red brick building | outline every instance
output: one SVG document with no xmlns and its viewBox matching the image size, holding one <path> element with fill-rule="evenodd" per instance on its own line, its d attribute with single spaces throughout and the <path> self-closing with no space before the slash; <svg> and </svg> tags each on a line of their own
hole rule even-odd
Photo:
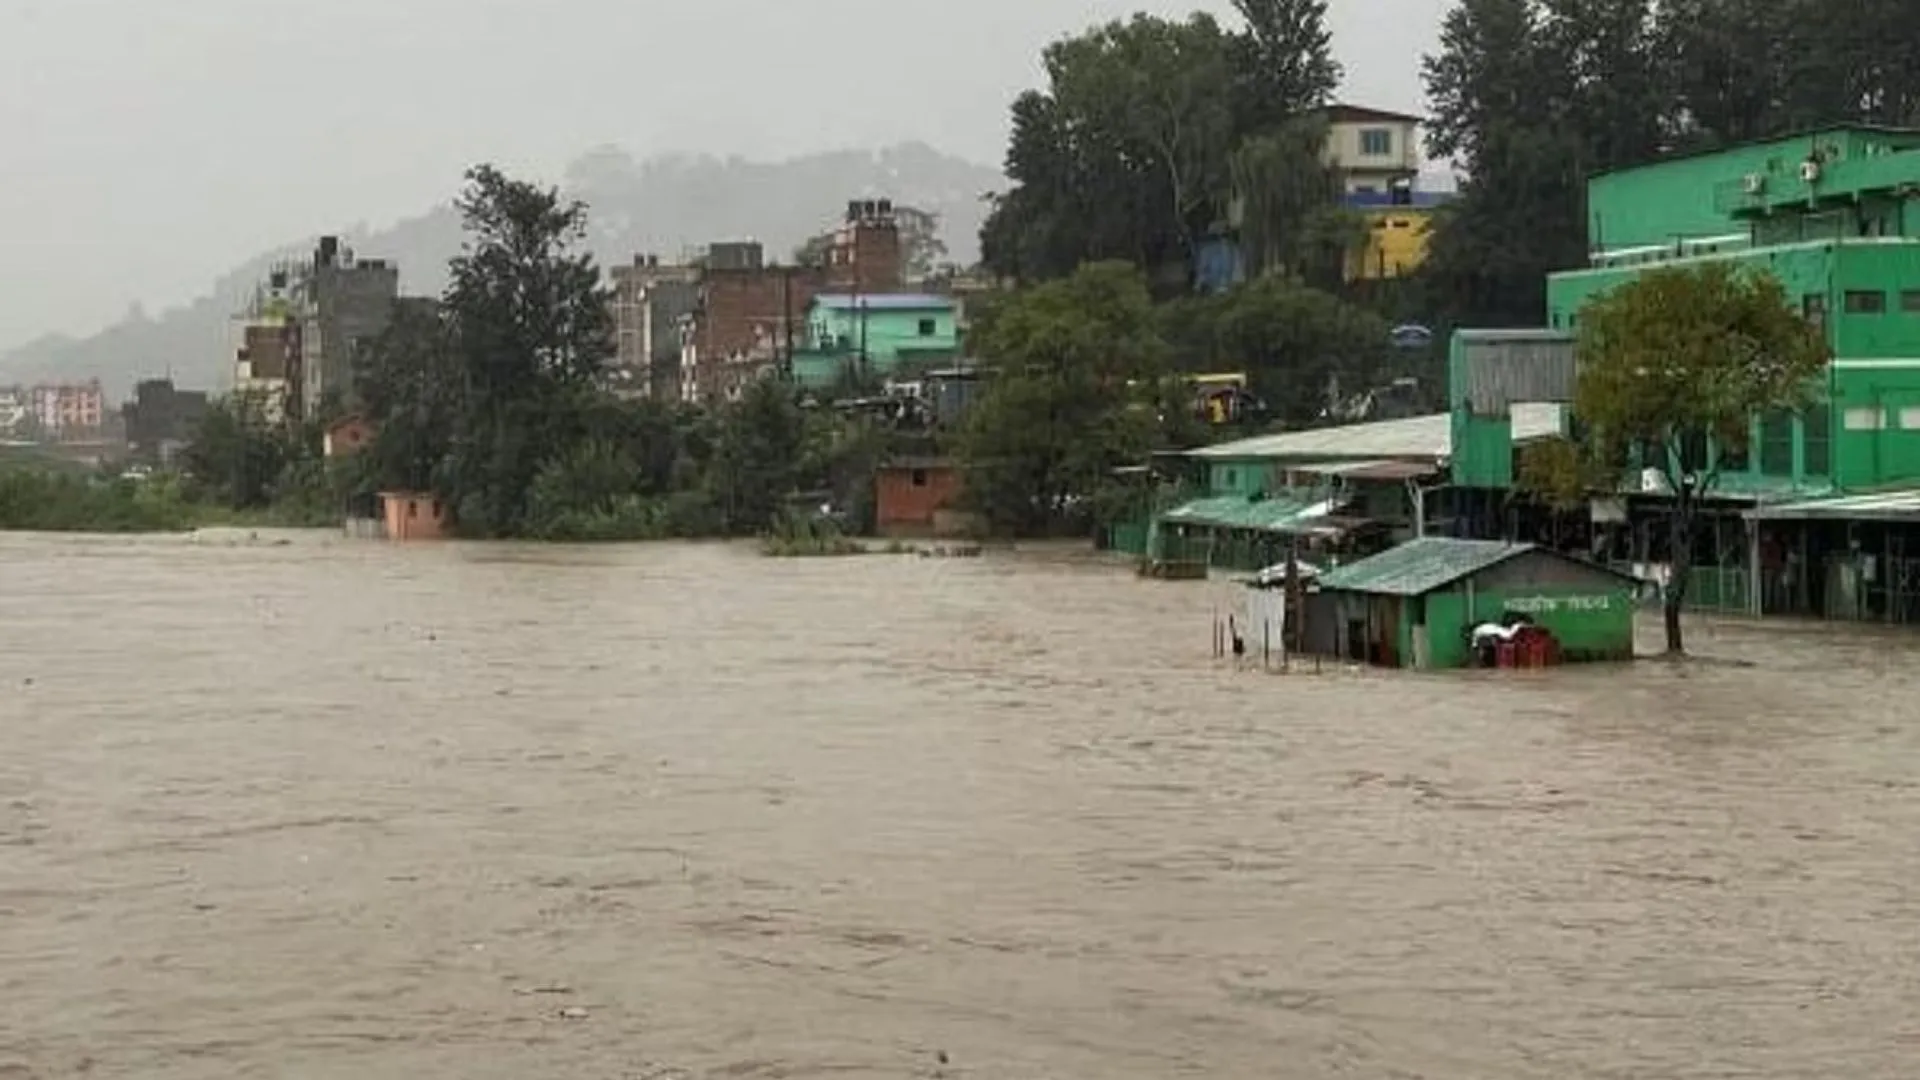
<svg viewBox="0 0 1920 1080">
<path fill-rule="evenodd" d="M 733 396 L 744 382 L 785 354 L 789 332 L 796 345 L 804 340 L 805 311 L 825 284 L 825 273 L 818 268 L 765 266 L 756 261 L 752 266 L 708 266 L 702 273 L 696 305 L 682 355 L 682 396 L 690 400 Z"/>
<path fill-rule="evenodd" d="M 766 265 L 762 245 L 753 241 L 711 245 L 692 313 L 686 317 L 681 358 L 681 397 L 687 400 L 733 397 L 744 384 L 789 354 L 789 348 L 804 345 L 806 310 L 821 293 L 871 294 L 898 293 L 905 287 L 900 232 L 889 200 L 850 200 L 845 219 L 836 227 L 819 266 Z"/>
<path fill-rule="evenodd" d="M 962 474 L 954 461 L 938 458 L 910 458 L 897 460 L 875 470 L 875 531 L 882 536 L 929 536 L 963 531 L 967 517 L 958 511 L 958 502 L 962 489 Z"/>
</svg>

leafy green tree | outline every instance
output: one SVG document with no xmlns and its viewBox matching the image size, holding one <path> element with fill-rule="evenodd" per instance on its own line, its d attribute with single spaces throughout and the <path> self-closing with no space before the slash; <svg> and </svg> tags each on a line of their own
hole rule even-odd
<svg viewBox="0 0 1920 1080">
<path fill-rule="evenodd" d="M 788 385 L 772 380 L 758 380 L 746 386 L 739 401 L 726 408 L 721 416 L 708 477 L 708 491 L 724 529 L 732 535 L 754 535 L 770 527 L 784 507 L 784 500 L 796 490 L 802 479 L 801 461 L 807 443 L 806 420 Z"/>
<path fill-rule="evenodd" d="M 1337 286 L 1343 275 L 1346 254 L 1364 238 L 1364 224 L 1340 204 L 1344 186 L 1339 170 L 1326 162 L 1323 155 L 1329 128 L 1323 116 L 1309 114 L 1279 126 L 1273 133 L 1248 139 L 1233 154 L 1230 162 L 1235 218 L 1249 279 L 1272 273 L 1300 277 L 1325 286 Z"/>
<path fill-rule="evenodd" d="M 1618 466 L 1632 455 L 1663 474 L 1674 496 L 1669 515 L 1672 581 L 1665 599 L 1665 626 L 1669 653 L 1684 652 L 1680 618 L 1692 565 L 1694 529 L 1702 500 L 1714 490 L 1726 461 L 1746 453 L 1753 419 L 1766 411 L 1801 408 L 1809 402 L 1829 357 L 1822 334 L 1789 305 L 1781 284 L 1772 275 L 1711 263 L 1700 267 L 1655 269 L 1607 293 L 1583 311 L 1578 345 L 1580 361 L 1573 411 L 1585 435 L 1577 442 L 1551 443 L 1523 459 L 1522 484 L 1565 503 L 1599 490 L 1615 490 L 1622 477 Z"/>
<path fill-rule="evenodd" d="M 373 437 L 354 462 L 361 472 L 361 491 L 365 495 L 382 490 L 436 490 L 449 455 L 465 402 L 462 374 L 448 341 L 447 327 L 437 305 L 412 301 L 398 305 L 386 330 L 366 348 L 356 352 L 353 384 L 359 399 L 359 412 L 373 430 Z"/>
<path fill-rule="evenodd" d="M 442 484 L 459 526 L 477 535 L 510 536 L 527 531 L 528 494 L 540 467 L 565 455 L 582 433 L 581 412 L 603 367 L 615 352 L 610 304 L 592 256 L 579 250 L 585 235 L 586 207 L 562 199 L 557 190 L 510 179 L 489 165 L 470 170 L 465 191 L 457 203 L 469 238 L 464 251 L 450 263 L 450 284 L 442 302 L 448 345 L 460 374 L 464 396 Z"/>
<path fill-rule="evenodd" d="M 1331 35 L 1326 25 L 1327 0 L 1234 0 L 1233 6 L 1246 24 L 1243 32 L 1233 36 L 1230 47 L 1233 75 L 1236 134 L 1244 139 L 1275 131 L 1327 103 L 1339 84 L 1342 68 L 1332 57 Z M 1318 160 L 1320 147 L 1315 145 L 1313 159 Z"/>
<path fill-rule="evenodd" d="M 996 528 L 1025 534 L 1046 533 L 1072 520 L 1076 506 L 1097 494 L 1118 466 L 1138 463 L 1153 446 L 1158 423 L 1153 392 L 1164 372 L 1165 355 L 1144 277 L 1132 266 L 1112 262 L 1088 265 L 1069 278 L 1037 286 L 1006 301 L 980 346 L 997 370 L 966 422 L 958 440 L 959 455 L 968 469 L 968 497 Z"/>
<path fill-rule="evenodd" d="M 294 455 L 283 425 L 269 421 L 258 399 L 239 393 L 214 403 L 204 412 L 180 458 L 199 495 L 234 509 L 264 507 L 272 501 L 275 484 Z"/>
</svg>

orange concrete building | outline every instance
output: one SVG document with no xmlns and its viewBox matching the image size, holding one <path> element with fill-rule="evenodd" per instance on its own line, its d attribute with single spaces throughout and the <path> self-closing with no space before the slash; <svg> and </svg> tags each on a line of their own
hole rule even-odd
<svg viewBox="0 0 1920 1080">
<path fill-rule="evenodd" d="M 445 506 L 432 494 L 427 492 L 382 492 L 380 497 L 383 510 L 386 538 L 396 541 L 422 541 L 442 539 L 446 534 Z"/>
</svg>

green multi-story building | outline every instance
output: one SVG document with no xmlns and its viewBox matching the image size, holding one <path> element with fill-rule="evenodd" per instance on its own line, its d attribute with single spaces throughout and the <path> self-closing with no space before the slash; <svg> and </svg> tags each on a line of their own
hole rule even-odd
<svg viewBox="0 0 1920 1080">
<path fill-rule="evenodd" d="M 952 297 L 921 294 L 883 293 L 859 295 L 821 295 L 814 299 L 805 316 L 806 347 L 795 351 L 792 364 L 795 381 L 804 386 L 824 387 L 857 373 L 883 378 L 910 374 L 953 361 L 961 351 L 956 302 Z"/>
<path fill-rule="evenodd" d="M 1797 415 L 1756 416 L 1747 469 L 1722 479 L 1725 491 L 1775 492 L 1870 488 L 1920 479 L 1920 131 L 1839 128 L 1646 165 L 1596 177 L 1589 186 L 1591 266 L 1550 276 L 1547 319 L 1553 328 L 1577 332 L 1580 311 L 1592 298 L 1652 267 L 1727 260 L 1774 273 L 1808 318 L 1824 325 L 1833 358 L 1819 402 Z"/>
<path fill-rule="evenodd" d="M 1874 498 L 1872 516 L 1851 515 L 1849 495 L 1920 483 L 1920 132 L 1848 125 L 1662 161 L 1598 176 L 1588 185 L 1590 266 L 1549 276 L 1547 323 L 1571 338 L 1588 301 L 1650 268 L 1721 261 L 1762 268 L 1778 277 L 1792 301 L 1824 330 L 1833 358 L 1813 404 L 1797 412 L 1755 417 L 1746 461 L 1720 478 L 1717 495 L 1741 503 L 1715 535 L 1730 538 L 1706 572 L 1720 575 L 1719 606 L 1761 612 L 1782 611 L 1920 622 L 1920 491 L 1901 517 L 1885 497 Z"/>
</svg>

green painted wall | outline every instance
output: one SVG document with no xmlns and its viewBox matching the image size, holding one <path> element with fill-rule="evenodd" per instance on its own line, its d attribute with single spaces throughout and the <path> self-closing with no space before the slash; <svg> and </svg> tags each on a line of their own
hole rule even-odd
<svg viewBox="0 0 1920 1080">
<path fill-rule="evenodd" d="M 1510 591 L 1475 590 L 1470 595 L 1463 584 L 1425 597 L 1433 668 L 1442 669 L 1465 667 L 1472 661 L 1464 633 L 1473 626 L 1499 619 L 1507 610 L 1524 611 L 1559 641 L 1563 651 L 1571 659 L 1630 659 L 1633 652 L 1635 604 L 1631 588 L 1623 583 L 1619 587 L 1600 589 L 1588 586 L 1541 586 Z M 1411 656 L 1410 646 L 1402 655 Z"/>
<path fill-rule="evenodd" d="M 1212 460 L 1209 464 L 1209 495 L 1249 495 L 1274 494 L 1274 470 L 1270 460 L 1256 458 Z"/>
<path fill-rule="evenodd" d="M 1830 187 L 1848 183 L 1847 172 L 1870 161 L 1873 168 L 1860 171 L 1879 174 L 1896 165 L 1874 158 L 1882 152 L 1920 146 L 1920 135 L 1861 128 L 1820 132 L 1730 148 L 1716 153 L 1671 159 L 1595 177 L 1588 184 L 1588 235 L 1591 249 L 1610 250 L 1673 243 L 1678 239 L 1746 232 L 1748 227 L 1734 216 L 1736 211 L 1771 199 L 1774 204 L 1803 195 L 1798 166 L 1817 147 L 1831 154 L 1825 182 Z M 1766 177 L 1763 193 L 1749 197 L 1743 181 L 1751 173 Z M 1879 181 L 1877 176 L 1863 175 L 1853 182 L 1862 186 Z"/>
<path fill-rule="evenodd" d="M 867 310 L 864 314 L 865 355 L 878 367 L 893 366 L 916 353 L 950 353 L 957 351 L 959 342 L 952 304 L 941 307 Z M 808 335 L 816 347 L 859 353 L 862 340 L 862 312 L 816 304 L 808 312 Z"/>
<path fill-rule="evenodd" d="M 1489 418 L 1471 416 L 1464 408 L 1455 408 L 1453 415 L 1452 462 L 1451 473 L 1455 486 L 1479 488 L 1508 488 L 1514 485 L 1514 452 L 1511 417 Z"/>
<path fill-rule="evenodd" d="M 1764 269 L 1780 278 L 1789 297 L 1804 310 L 1822 310 L 1835 361 L 1818 393 L 1820 403 L 1798 417 L 1756 417 L 1748 467 L 1722 477 L 1725 490 L 1840 487 L 1857 489 L 1920 480 L 1920 238 L 1854 239 L 1756 249 L 1722 256 L 1672 260 L 1662 265 L 1692 266 L 1711 258 Z M 1644 271 L 1642 267 L 1557 273 L 1549 278 L 1549 322 L 1556 327 L 1577 330 L 1579 310 L 1594 298 Z"/>
</svg>

